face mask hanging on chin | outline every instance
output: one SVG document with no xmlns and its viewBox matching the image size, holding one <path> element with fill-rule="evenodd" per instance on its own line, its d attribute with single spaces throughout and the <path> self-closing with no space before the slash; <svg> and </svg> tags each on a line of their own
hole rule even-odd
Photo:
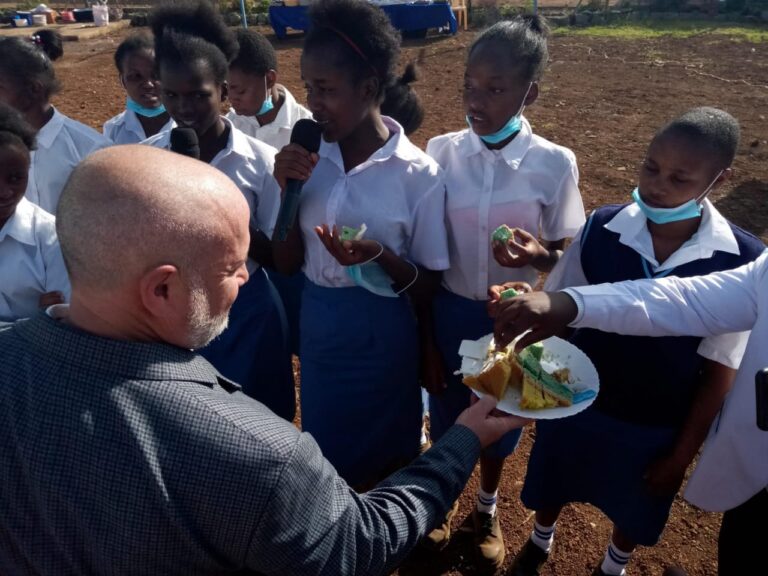
<svg viewBox="0 0 768 576">
<path fill-rule="evenodd" d="M 148 108 L 141 105 L 129 97 L 127 97 L 126 108 L 143 117 L 153 118 L 164 114 L 166 110 L 163 104 L 155 108 Z"/>
<path fill-rule="evenodd" d="M 702 210 L 701 204 L 723 172 L 723 170 L 721 170 L 701 195 L 673 208 L 658 208 L 647 205 L 641 198 L 638 186 L 632 191 L 632 198 L 646 217 L 648 219 L 657 224 L 663 224 L 685 220 L 701 216 Z"/>
<path fill-rule="evenodd" d="M 522 124 L 522 114 L 525 107 L 525 101 L 534 83 L 530 82 L 519 109 L 501 129 L 494 133 L 489 135 L 478 135 L 479 138 L 488 144 L 494 145 L 500 143 L 516 134 L 521 130 Z M 468 127 L 473 128 L 469 116 L 465 116 Z"/>
</svg>

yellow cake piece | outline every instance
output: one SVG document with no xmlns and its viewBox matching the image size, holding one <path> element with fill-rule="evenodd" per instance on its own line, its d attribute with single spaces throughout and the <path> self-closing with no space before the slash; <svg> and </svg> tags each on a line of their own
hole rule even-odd
<svg viewBox="0 0 768 576">
<path fill-rule="evenodd" d="M 522 409 L 531 410 L 537 410 L 557 407 L 560 403 L 557 398 L 547 392 L 541 383 L 535 380 L 526 372 L 523 377 L 522 393 L 519 405 Z"/>
<path fill-rule="evenodd" d="M 507 357 L 498 354 L 498 357 L 489 359 L 481 372 L 476 375 L 468 375 L 464 377 L 463 382 L 464 384 L 481 392 L 493 395 L 500 401 L 506 392 L 512 368 Z"/>
</svg>

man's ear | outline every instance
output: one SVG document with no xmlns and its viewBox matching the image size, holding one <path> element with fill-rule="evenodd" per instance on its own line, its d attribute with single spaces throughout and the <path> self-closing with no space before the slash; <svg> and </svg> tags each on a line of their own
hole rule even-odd
<svg viewBox="0 0 768 576">
<path fill-rule="evenodd" d="M 141 277 L 139 283 L 141 301 L 146 310 L 153 316 L 160 318 L 168 317 L 176 314 L 178 309 L 184 307 L 186 302 L 186 296 L 179 271 L 174 265 L 166 264 L 150 270 Z"/>
</svg>

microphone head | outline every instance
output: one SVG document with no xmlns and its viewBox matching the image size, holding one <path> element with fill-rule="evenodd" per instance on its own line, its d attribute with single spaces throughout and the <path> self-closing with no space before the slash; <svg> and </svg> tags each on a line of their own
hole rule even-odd
<svg viewBox="0 0 768 576">
<path fill-rule="evenodd" d="M 319 149 L 322 133 L 322 128 L 320 124 L 310 119 L 300 119 L 294 126 L 291 133 L 290 142 L 298 144 L 311 153 L 317 153 Z"/>
<path fill-rule="evenodd" d="M 185 127 L 178 127 L 171 130 L 170 139 L 170 149 L 174 152 L 197 159 L 200 157 L 200 151 L 198 137 L 194 129 Z"/>
</svg>

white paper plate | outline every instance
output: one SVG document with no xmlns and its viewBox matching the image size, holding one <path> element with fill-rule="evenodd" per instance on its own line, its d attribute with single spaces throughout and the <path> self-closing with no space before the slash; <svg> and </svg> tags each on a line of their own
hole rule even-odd
<svg viewBox="0 0 768 576">
<path fill-rule="evenodd" d="M 592 390 L 596 393 L 592 398 L 566 407 L 560 407 L 537 410 L 524 410 L 519 407 L 521 392 L 517 389 L 510 387 L 497 406 L 499 410 L 516 415 L 534 419 L 557 419 L 574 415 L 582 411 L 593 403 L 599 390 L 599 379 L 598 374 L 591 360 L 578 348 L 569 342 L 557 337 L 551 337 L 542 341 L 543 351 L 541 362 L 542 367 L 549 372 L 562 368 L 569 368 L 571 377 L 570 387 L 575 391 Z M 459 353 L 462 357 L 461 374 L 478 374 L 482 367 L 484 354 L 493 340 L 494 335 L 490 334 L 476 341 L 463 341 Z M 484 397 L 484 393 L 471 389 L 477 396 Z"/>
</svg>

